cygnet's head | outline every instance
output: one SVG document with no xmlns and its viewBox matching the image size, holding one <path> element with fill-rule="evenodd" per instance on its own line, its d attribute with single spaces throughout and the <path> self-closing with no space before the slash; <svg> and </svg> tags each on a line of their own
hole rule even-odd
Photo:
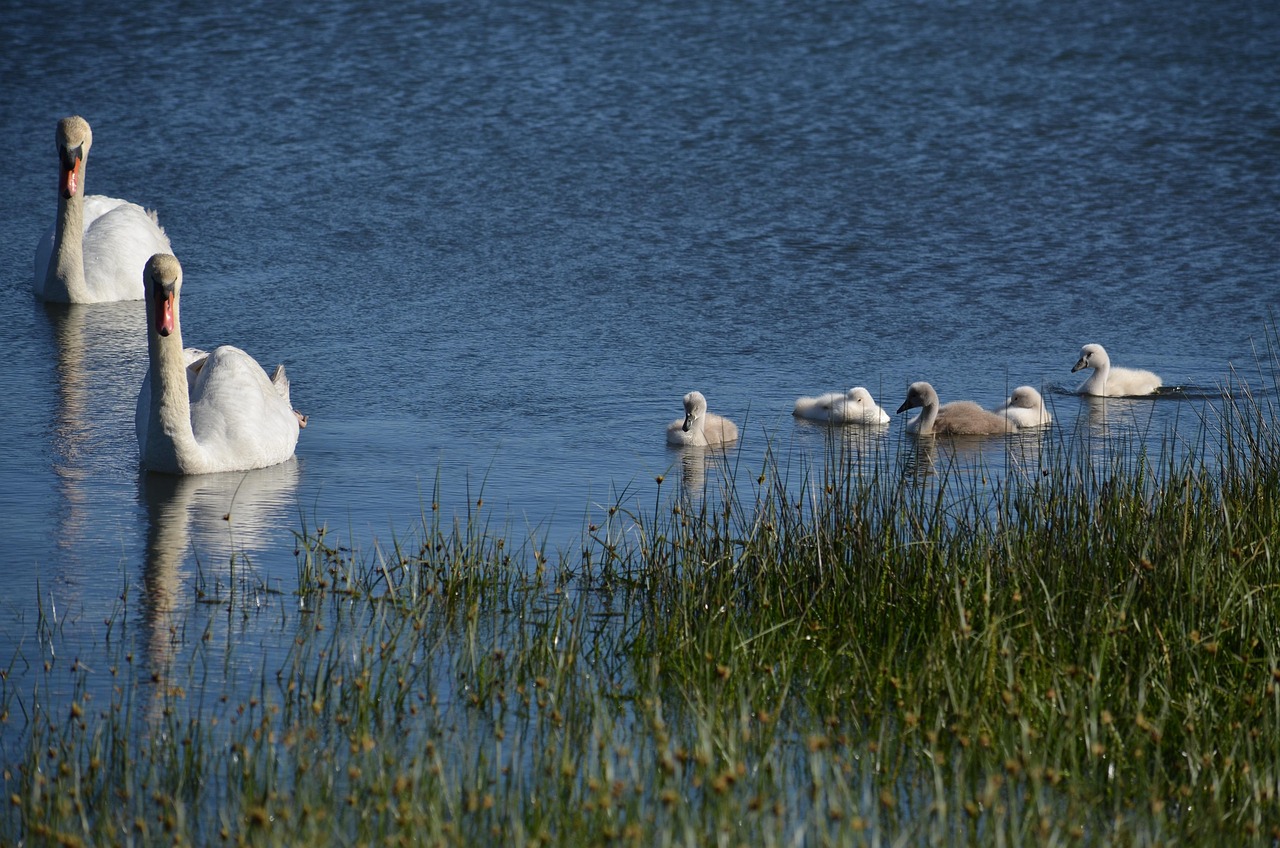
<svg viewBox="0 0 1280 848">
<path fill-rule="evenodd" d="M 1098 344 L 1086 344 L 1081 349 L 1079 358 L 1072 369 L 1073 373 L 1086 368 L 1097 369 L 1109 365 L 1109 357 L 1104 348 Z"/>
<path fill-rule="evenodd" d="M 685 420 L 682 428 L 686 433 L 690 430 L 694 422 L 706 412 L 707 404 L 705 397 L 699 391 L 692 391 L 684 396 L 683 401 L 685 412 Z"/>
<path fill-rule="evenodd" d="M 922 407 L 937 403 L 937 395 L 930 383 L 923 381 L 918 381 L 909 386 L 907 397 L 896 412 L 901 413 L 910 409 Z"/>
<path fill-rule="evenodd" d="M 1014 389 L 1006 402 L 1006 406 L 1036 410 L 1043 407 L 1043 399 L 1039 392 L 1031 386 L 1021 386 Z"/>
<path fill-rule="evenodd" d="M 847 399 L 864 407 L 869 407 L 874 406 L 874 401 L 868 390 L 859 386 L 850 389 L 847 394 Z"/>
</svg>

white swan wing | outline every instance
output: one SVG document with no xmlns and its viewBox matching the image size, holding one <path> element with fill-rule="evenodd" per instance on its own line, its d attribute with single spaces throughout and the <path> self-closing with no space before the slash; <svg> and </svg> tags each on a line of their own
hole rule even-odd
<svg viewBox="0 0 1280 848">
<path fill-rule="evenodd" d="M 171 253 L 170 243 L 154 214 L 133 203 L 123 200 L 94 195 L 85 199 L 83 248 L 85 284 L 95 301 L 143 299 L 142 272 L 149 258 L 156 253 Z"/>
<path fill-rule="evenodd" d="M 115 198 L 102 195 L 85 195 L 83 202 L 83 226 L 86 231 L 91 228 L 98 219 L 111 212 L 122 207 L 133 207 L 137 209 L 142 209 L 135 204 L 120 198 Z M 154 215 L 150 216 L 154 223 Z"/>
<path fill-rule="evenodd" d="M 217 348 L 204 359 L 190 388 L 192 432 L 196 440 L 206 452 L 215 470 L 236 470 L 266 466 L 282 462 L 293 455 L 299 435 L 299 421 L 290 404 L 256 360 L 240 349 L 228 345 Z"/>
</svg>

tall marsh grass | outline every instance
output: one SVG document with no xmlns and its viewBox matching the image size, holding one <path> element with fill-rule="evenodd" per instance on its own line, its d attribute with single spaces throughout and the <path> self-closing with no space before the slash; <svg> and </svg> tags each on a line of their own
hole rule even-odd
<svg viewBox="0 0 1280 848">
<path fill-rule="evenodd" d="M 230 641 L 216 651 L 174 626 L 178 656 L 159 673 L 133 661 L 131 641 L 113 636 L 108 666 L 74 668 L 69 698 L 42 686 L 40 665 L 3 676 L 3 728 L 21 754 L 5 766 L 0 841 L 9 844 L 473 845 L 1273 844 L 1280 836 L 1280 585 L 1272 553 L 1280 532 L 1280 441 L 1270 400 L 1242 394 L 1208 410 L 1191 446 L 1170 434 L 1159 451 L 1123 441 L 1098 448 L 1088 435 L 1052 433 L 1005 443 L 1004 472 L 949 462 L 947 443 L 914 445 L 900 466 L 836 435 L 821 462 L 794 472 L 772 455 L 755 474 L 712 454 L 726 483 L 709 491 L 663 478 L 650 494 L 627 491 L 585 526 L 581 548 L 548 556 L 545 541 L 494 531 L 480 501 L 455 521 L 433 501 L 413 537 L 354 553 L 322 526 L 298 532 L 296 606 L 281 600 L 279 634 L 291 646 L 282 664 L 264 665 L 252 686 L 226 684 Z"/>
</svg>

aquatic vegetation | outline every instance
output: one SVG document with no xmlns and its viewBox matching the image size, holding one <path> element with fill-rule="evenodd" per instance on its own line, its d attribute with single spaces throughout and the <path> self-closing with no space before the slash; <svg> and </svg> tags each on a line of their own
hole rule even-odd
<svg viewBox="0 0 1280 848">
<path fill-rule="evenodd" d="M 659 477 L 652 492 L 627 490 L 585 520 L 581 548 L 549 554 L 535 531 L 522 540 L 490 524 L 482 496 L 450 519 L 433 496 L 415 533 L 363 552 L 349 549 L 323 524 L 298 531 L 296 593 L 257 591 L 246 568 L 238 590 L 174 612 L 158 663 L 126 593 L 101 652 L 108 664 L 68 659 L 59 627 L 41 615 L 31 656 L 11 661 L 0 688 L 6 755 L 0 842 L 50 844 L 660 844 L 1014 844 L 1273 843 L 1280 835 L 1280 591 L 1272 550 L 1280 534 L 1280 440 L 1270 396 L 1239 391 L 1206 411 L 1191 445 L 1170 434 L 1159 452 L 1119 439 L 1099 447 L 1061 430 L 1010 439 L 1004 450 L 1030 450 L 1003 478 L 923 452 L 898 469 L 835 430 L 817 466 L 799 469 L 771 454 L 757 474 L 737 467 L 733 452 L 709 456 L 724 484 L 707 490 Z M 273 665 L 211 621 L 277 615 L 285 660 Z"/>
</svg>

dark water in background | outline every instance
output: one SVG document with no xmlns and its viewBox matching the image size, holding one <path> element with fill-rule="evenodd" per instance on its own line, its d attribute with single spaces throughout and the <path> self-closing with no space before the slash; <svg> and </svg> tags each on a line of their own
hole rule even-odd
<svg viewBox="0 0 1280 848">
<path fill-rule="evenodd" d="M 825 431 L 790 419 L 795 396 L 864 385 L 892 412 L 911 380 L 930 379 L 943 397 L 996 404 L 1019 383 L 1043 387 L 1064 430 L 1090 426 L 1087 403 L 1059 391 L 1080 382 L 1069 370 L 1083 342 L 1105 343 L 1116 362 L 1149 369 L 1206 397 L 1237 368 L 1249 375 L 1274 318 L 1280 279 L 1280 8 L 1275 2 L 695 2 L 643 3 L 546 2 L 249 4 L 151 3 L 99 12 L 57 0 L 0 15 L 0 425 L 0 521 L 6 590 L 0 604 L 0 666 L 43 650 L 32 637 L 36 603 L 92 643 L 125 587 L 145 593 L 157 633 L 169 608 L 190 609 L 199 582 L 225 580 L 231 550 L 286 594 L 294 581 L 293 536 L 305 517 L 362 546 L 412 532 L 439 478 L 445 511 L 462 512 L 482 495 L 495 521 L 571 549 L 588 511 L 624 492 L 652 504 L 656 475 L 680 473 L 682 455 L 664 446 L 663 429 L 693 387 L 744 428 L 739 461 L 753 479 L 768 444 L 785 457 L 821 455 Z M 184 340 L 199 347 L 234 342 L 268 365 L 287 364 L 295 405 L 311 416 L 294 462 L 268 473 L 149 483 L 138 476 L 132 414 L 146 355 L 140 303 L 68 310 L 35 303 L 30 292 L 34 246 L 55 213 L 55 122 L 80 112 L 95 128 L 86 188 L 155 207 L 185 268 Z M 1199 425 L 1207 399 L 1119 405 L 1142 437 Z M 228 623 L 239 638 L 279 643 L 274 621 Z M 874 443 L 888 457 L 908 448 L 899 417 Z"/>
</svg>

